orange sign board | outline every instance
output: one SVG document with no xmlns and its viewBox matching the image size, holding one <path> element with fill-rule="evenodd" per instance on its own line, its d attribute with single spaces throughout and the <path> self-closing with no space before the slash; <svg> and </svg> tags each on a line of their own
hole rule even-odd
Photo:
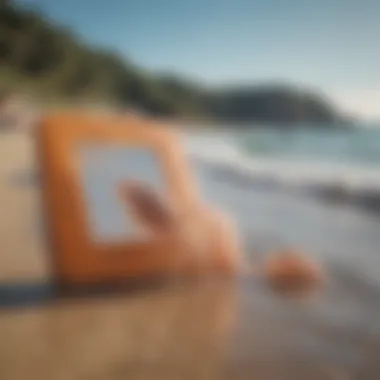
<svg viewBox="0 0 380 380">
<path fill-rule="evenodd" d="M 236 258 L 237 246 L 228 222 L 202 206 L 189 164 L 176 136 L 164 128 L 152 124 L 148 121 L 126 117 L 90 114 L 78 112 L 64 112 L 46 115 L 37 131 L 42 175 L 44 200 L 55 274 L 61 283 L 67 284 L 115 281 L 126 278 L 177 273 L 192 273 L 206 268 L 214 270 L 232 269 Z M 147 184 L 169 201 L 173 208 L 177 210 L 187 224 L 196 226 L 207 241 L 207 249 L 200 252 L 195 246 L 186 244 L 178 229 L 166 230 L 152 235 L 146 228 L 141 228 L 132 211 L 128 209 L 118 195 L 118 185 L 129 181 Z"/>
</svg>

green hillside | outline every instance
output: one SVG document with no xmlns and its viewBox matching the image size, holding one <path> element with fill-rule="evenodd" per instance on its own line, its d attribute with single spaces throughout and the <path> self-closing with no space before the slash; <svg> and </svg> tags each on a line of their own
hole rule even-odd
<svg viewBox="0 0 380 380">
<path fill-rule="evenodd" d="M 0 0 L 0 84 L 3 90 L 21 91 L 31 91 L 42 99 L 83 99 L 94 100 L 122 106 L 132 106 L 154 115 L 180 117 L 198 117 L 224 121 L 292 122 L 296 121 L 319 122 L 339 121 L 340 117 L 329 101 L 308 90 L 300 90 L 291 86 L 275 85 L 255 87 L 205 90 L 200 84 L 174 76 L 147 72 L 115 52 L 89 46 L 64 27 L 55 25 L 35 10 L 18 7 L 8 0 Z"/>
</svg>

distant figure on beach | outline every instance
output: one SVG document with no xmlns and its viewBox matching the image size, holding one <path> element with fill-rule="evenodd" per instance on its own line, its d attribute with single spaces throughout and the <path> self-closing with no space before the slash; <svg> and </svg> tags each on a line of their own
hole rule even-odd
<svg viewBox="0 0 380 380">
<path fill-rule="evenodd" d="M 274 289 L 281 292 L 308 291 L 320 285 L 322 281 L 322 273 L 320 268 L 305 255 L 293 249 L 284 249 L 271 254 L 267 260 L 259 273 L 263 274 L 268 284 Z M 153 189 L 138 182 L 131 182 L 122 185 L 120 188 L 120 194 L 123 201 L 129 205 L 136 220 L 141 223 L 153 233 L 157 233 L 168 232 L 174 230 L 181 231 L 181 225 L 182 221 L 178 214 Z M 257 270 L 252 272 L 248 266 L 242 271 L 247 274 L 257 274 Z M 191 243 L 187 238 L 190 236 L 185 236 L 184 244 Z M 197 241 L 198 247 L 204 247 L 201 242 Z M 202 235 L 198 235 L 196 239 L 202 239 Z M 197 245 L 192 246 L 196 249 Z M 236 261 L 240 258 L 236 257 Z"/>
</svg>

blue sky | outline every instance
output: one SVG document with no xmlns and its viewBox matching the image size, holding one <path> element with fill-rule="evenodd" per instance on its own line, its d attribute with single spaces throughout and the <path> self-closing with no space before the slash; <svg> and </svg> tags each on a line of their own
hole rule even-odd
<svg viewBox="0 0 380 380">
<path fill-rule="evenodd" d="M 299 84 L 315 86 L 329 95 L 340 107 L 354 111 L 368 117 L 380 117 L 380 0 L 155 0 L 20 0 L 19 2 L 38 5 L 50 18 L 70 27 L 89 42 L 117 49 L 122 55 L 138 64 L 153 70 L 174 71 L 213 85 L 239 82 L 246 83 L 264 82 L 268 80 L 285 80 Z"/>
</svg>

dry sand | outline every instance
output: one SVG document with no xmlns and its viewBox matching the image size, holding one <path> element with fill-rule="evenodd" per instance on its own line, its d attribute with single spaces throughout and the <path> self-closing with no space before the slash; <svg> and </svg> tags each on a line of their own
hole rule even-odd
<svg viewBox="0 0 380 380">
<path fill-rule="evenodd" d="M 249 283 L 248 292 L 239 291 L 248 287 L 244 284 L 228 282 L 209 282 L 170 287 L 106 298 L 63 300 L 54 305 L 4 310 L 0 310 L 0 380 L 71 380 L 164 379 L 276 379 L 280 380 L 315 379 L 352 379 L 360 373 L 366 379 L 377 379 L 379 345 L 366 336 L 348 334 L 344 325 L 337 325 L 330 331 L 317 321 L 312 322 L 304 316 L 310 312 L 303 305 L 287 303 L 271 295 L 267 289 Z M 31 140 L 19 132 L 0 135 L 0 280 L 2 284 L 21 281 L 46 281 L 49 277 L 48 256 L 38 222 L 39 199 L 36 186 L 19 182 L 24 172 L 35 170 Z"/>
<path fill-rule="evenodd" d="M 40 239 L 39 198 L 38 188 L 28 183 L 27 177 L 31 176 L 32 182 L 35 173 L 33 144 L 31 138 L 21 133 L 5 133 L 0 136 L 0 152 L 1 156 L 0 167 L 0 248 L 1 252 L 0 259 L 0 282 L 22 279 L 44 278 L 48 273 L 46 254 L 43 240 Z"/>
</svg>

